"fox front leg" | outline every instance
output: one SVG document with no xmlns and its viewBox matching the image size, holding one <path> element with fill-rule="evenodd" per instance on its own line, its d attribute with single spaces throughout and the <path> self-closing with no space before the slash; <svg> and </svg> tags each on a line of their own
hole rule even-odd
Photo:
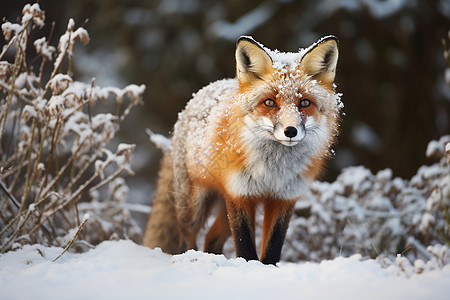
<svg viewBox="0 0 450 300">
<path fill-rule="evenodd" d="M 295 201 L 289 201 L 273 200 L 265 203 L 264 210 L 263 232 L 261 250 L 261 262 L 265 264 L 275 264 L 280 261 L 281 252 L 283 244 L 289 223 L 291 217 L 295 206 Z"/>
<path fill-rule="evenodd" d="M 242 201 L 227 201 L 227 207 L 230 229 L 235 243 L 236 255 L 247 260 L 258 260 L 255 244 L 255 205 L 244 200 Z"/>
</svg>

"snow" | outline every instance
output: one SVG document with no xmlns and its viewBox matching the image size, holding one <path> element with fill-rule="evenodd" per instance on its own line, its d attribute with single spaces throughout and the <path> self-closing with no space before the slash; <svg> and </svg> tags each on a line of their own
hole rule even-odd
<svg viewBox="0 0 450 300">
<path fill-rule="evenodd" d="M 364 8 L 368 10 L 371 15 L 376 18 L 385 18 L 390 16 L 402 9 L 405 9 L 406 7 L 415 5 L 416 1 L 396 0 L 360 0 L 356 1 L 350 0 L 322 0 L 317 7 L 330 14 L 335 11 L 341 8 L 345 8 L 346 10 L 353 11 L 359 10 Z"/>
<path fill-rule="evenodd" d="M 233 23 L 223 20 L 218 20 L 213 23 L 210 30 L 210 33 L 216 36 L 224 39 L 230 41 L 234 42 L 242 33 L 247 32 L 251 32 L 263 24 L 273 16 L 276 11 L 273 4 L 269 1 L 262 4 L 249 12 L 238 19 Z"/>
<path fill-rule="evenodd" d="M 32 20 L 34 21 L 34 23 L 40 27 L 43 27 L 45 19 L 44 14 L 40 7 L 38 3 L 32 4 L 34 5 L 27 4 L 24 6 L 23 11 L 22 24 L 25 24 Z"/>
<path fill-rule="evenodd" d="M 85 46 L 89 41 L 89 34 L 84 28 L 80 27 L 74 31 L 75 22 L 71 17 L 68 22 L 67 31 L 59 38 L 58 48 L 59 54 L 56 59 L 54 65 L 57 70 L 66 54 L 73 57 L 73 51 L 76 39 L 79 39 Z"/>
<path fill-rule="evenodd" d="M 37 53 L 39 53 L 46 57 L 46 59 L 51 60 L 52 60 L 52 56 L 56 49 L 55 47 L 49 45 L 45 37 L 41 37 L 43 38 L 35 39 L 37 40 L 33 43 L 35 47 Z"/>
<path fill-rule="evenodd" d="M 160 134 L 157 134 L 153 132 L 148 128 L 147 127 L 145 131 L 148 136 L 150 140 L 153 144 L 164 152 L 170 148 L 171 141 L 170 138 Z"/>
<path fill-rule="evenodd" d="M 357 123 L 354 127 L 352 134 L 352 140 L 354 144 L 365 148 L 373 152 L 376 152 L 380 150 L 382 143 L 380 138 L 372 127 L 364 123 Z"/>
<path fill-rule="evenodd" d="M 3 299 L 93 299 L 198 299 L 329 299 L 447 299 L 450 292 L 450 265 L 436 271 L 425 271 L 421 274 L 415 274 L 407 278 L 398 266 L 383 268 L 381 264 L 374 260 L 362 260 L 360 254 L 345 258 L 341 257 L 316 263 L 307 262 L 293 263 L 280 263 L 277 267 L 264 265 L 256 261 L 247 262 L 240 258 L 227 259 L 222 255 L 214 255 L 191 250 L 183 254 L 173 256 L 162 253 L 159 249 L 150 249 L 128 241 L 105 241 L 89 252 L 81 254 L 67 252 L 56 261 L 51 261 L 63 252 L 62 248 L 46 247 L 39 245 L 25 246 L 20 250 L 0 255 L 0 288 Z M 425 268 L 424 262 L 417 262 L 417 268 Z"/>
<path fill-rule="evenodd" d="M 73 80 L 69 75 L 65 74 L 56 74 L 53 78 L 49 80 L 49 84 L 54 94 L 59 94 L 67 89 L 72 82 L 73 84 Z"/>
</svg>

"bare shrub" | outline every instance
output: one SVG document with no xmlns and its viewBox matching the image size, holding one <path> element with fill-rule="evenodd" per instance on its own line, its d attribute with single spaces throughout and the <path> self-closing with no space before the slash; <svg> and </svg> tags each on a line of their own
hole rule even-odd
<svg viewBox="0 0 450 300">
<path fill-rule="evenodd" d="M 133 237 L 141 233 L 123 204 L 126 200 L 128 188 L 121 174 L 133 174 L 130 164 L 132 151 L 135 145 L 120 144 L 113 151 L 108 147 L 119 129 L 121 123 L 133 107 L 141 103 L 145 86 L 129 85 L 122 89 L 114 87 L 97 87 L 93 79 L 90 83 L 78 82 L 72 78 L 71 71 L 75 44 L 79 41 L 84 45 L 89 42 L 88 32 L 82 27 L 76 28 L 74 21 L 70 19 L 66 31 L 61 37 L 56 48 L 44 37 L 29 42 L 30 32 L 45 25 L 45 12 L 36 4 L 27 4 L 23 9 L 20 23 L 5 22 L 1 27 L 7 43 L 0 53 L 0 183 L 2 191 L 0 195 L 0 252 L 4 252 L 26 243 L 36 243 L 63 246 L 67 243 L 80 224 L 84 211 L 91 215 L 82 239 L 89 243 L 96 243 L 111 237 Z M 34 47 L 41 62 L 38 70 L 34 70 L 26 57 L 31 43 Z M 97 105 L 110 105 L 115 104 L 115 113 L 92 113 Z M 15 51 L 13 62 L 5 60 L 6 54 Z M 78 207 L 80 203 L 85 205 L 82 213 Z"/>
</svg>

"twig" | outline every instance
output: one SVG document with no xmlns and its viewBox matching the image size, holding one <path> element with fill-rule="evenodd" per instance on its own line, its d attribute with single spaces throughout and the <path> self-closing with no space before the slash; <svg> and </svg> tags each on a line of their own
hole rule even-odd
<svg viewBox="0 0 450 300">
<path fill-rule="evenodd" d="M 31 21 L 30 19 L 25 25 L 21 31 L 16 36 L 20 35 L 20 39 L 17 42 L 17 48 L 14 61 L 14 68 L 11 80 L 10 88 L 8 92 L 5 110 L 1 113 L 0 122 L 0 144 L 1 144 L 6 123 L 8 113 L 11 103 L 14 92 L 15 83 L 16 79 L 20 72 L 20 70 L 24 61 L 25 49 L 21 49 L 21 44 L 20 42 L 23 37 L 24 32 L 26 32 L 27 28 Z M 27 36 L 23 39 L 27 40 Z M 21 56 L 21 51 L 23 52 Z M 25 45 L 26 48 L 26 42 Z"/>
<path fill-rule="evenodd" d="M 84 163 L 82 169 L 78 170 L 77 174 L 68 185 L 65 190 L 65 193 L 69 193 L 78 181 L 85 173 L 88 169 L 95 161 L 98 157 L 98 155 L 94 154 L 89 158 L 89 160 L 88 161 Z"/>
<path fill-rule="evenodd" d="M 40 199 L 41 195 L 42 192 L 47 183 L 49 174 L 50 174 L 52 166 L 54 151 L 56 147 L 57 130 L 58 131 L 60 127 L 60 117 L 58 114 L 57 118 L 56 123 L 53 129 L 52 134 L 50 146 L 50 152 L 49 150 L 47 161 L 47 165 L 44 178 L 39 189 L 38 195 L 35 199 Z"/>
<path fill-rule="evenodd" d="M 412 236 L 408 236 L 407 239 L 407 243 L 412 246 L 421 254 L 429 260 L 432 258 L 432 255 L 427 251 L 425 246 L 420 242 Z"/>
<path fill-rule="evenodd" d="M 15 42 L 17 38 L 17 35 L 13 36 L 6 47 L 4 47 L 2 53 L 0 53 L 0 60 L 2 60 L 4 56 L 7 52 L 13 45 Z"/>
<path fill-rule="evenodd" d="M 66 200 L 62 203 L 55 207 L 49 212 L 46 213 L 40 223 L 34 226 L 29 232 L 29 234 L 33 234 L 36 231 L 51 217 L 56 213 L 68 206 L 71 203 L 80 196 L 84 189 L 94 181 L 97 177 L 98 176 L 94 174 L 82 185 Z"/>
<path fill-rule="evenodd" d="M 0 180 L 0 186 L 1 188 L 16 207 L 16 208 L 20 209 L 20 204 L 16 198 L 12 195 L 8 189 L 4 184 L 2 180 Z"/>
<path fill-rule="evenodd" d="M 26 213 L 27 213 L 31 210 L 27 209 L 21 213 L 18 213 L 0 232 L 0 237 L 14 224 Z M 60 197 L 57 193 L 53 192 L 52 192 L 38 202 L 33 205 L 36 207 L 38 206 L 52 196 L 56 196 L 59 200 L 60 198 Z M 46 232 L 50 235 L 50 230 L 42 223 L 41 225 Z"/>
<path fill-rule="evenodd" d="M 4 253 L 5 250 L 7 250 L 10 244 L 16 237 L 18 235 L 22 228 L 26 223 L 31 214 L 31 212 L 32 211 L 28 210 L 24 212 L 26 213 L 26 215 L 24 219 L 18 218 L 16 219 L 20 222 L 19 223 L 15 231 L 14 232 L 7 240 L 2 246 L 0 249 L 0 253 Z"/>
<path fill-rule="evenodd" d="M 99 189 L 99 188 L 108 183 L 117 177 L 123 171 L 128 171 L 124 168 L 120 168 L 106 178 L 104 179 L 96 185 L 90 188 L 89 190 L 92 191 Z"/>
<path fill-rule="evenodd" d="M 24 192 L 22 196 L 20 212 L 24 211 L 27 200 L 28 195 L 31 188 L 30 177 L 31 168 L 33 155 L 33 147 L 32 147 L 35 136 L 36 126 L 36 120 L 37 119 L 33 118 L 31 139 L 28 151 L 28 164 L 26 174 L 25 184 L 25 188 Z"/>
<path fill-rule="evenodd" d="M 40 194 L 44 194 L 44 195 L 50 192 L 50 191 L 53 187 L 60 179 L 63 174 L 71 164 L 74 159 L 77 158 L 78 152 L 80 150 L 84 143 L 84 140 L 80 142 L 80 143 L 66 163 L 58 172 L 52 181 L 46 186 L 44 191 Z"/>
<path fill-rule="evenodd" d="M 61 254 L 52 261 L 53 262 L 54 262 L 59 259 L 62 255 L 64 255 L 73 243 L 76 238 L 79 234 L 81 230 L 89 218 L 89 214 L 85 214 L 83 218 L 83 220 L 79 227 L 76 233 L 72 239 Z"/>
<path fill-rule="evenodd" d="M 42 89 L 42 80 L 44 68 L 45 63 L 47 62 L 47 59 L 44 55 L 41 64 L 39 73 L 39 77 L 38 88 L 40 96 L 44 97 L 44 95 L 41 95 Z M 53 35 L 55 28 L 55 22 L 52 22 L 52 27 L 51 25 L 50 33 L 48 39 L 48 41 L 49 43 Z"/>
</svg>

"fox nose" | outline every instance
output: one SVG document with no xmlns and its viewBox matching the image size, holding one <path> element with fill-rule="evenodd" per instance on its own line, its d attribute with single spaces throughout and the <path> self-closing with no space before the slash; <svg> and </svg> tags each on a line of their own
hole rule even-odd
<svg viewBox="0 0 450 300">
<path fill-rule="evenodd" d="M 286 137 L 291 138 L 295 137 L 297 134 L 297 130 L 296 128 L 292 126 L 287 126 L 289 127 L 285 128 L 284 133 Z"/>
</svg>

